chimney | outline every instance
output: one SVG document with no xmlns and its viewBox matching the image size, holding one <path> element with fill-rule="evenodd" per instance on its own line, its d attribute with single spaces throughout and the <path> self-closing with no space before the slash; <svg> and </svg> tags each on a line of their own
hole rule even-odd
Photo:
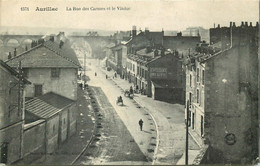
<svg viewBox="0 0 260 166">
<path fill-rule="evenodd" d="M 244 26 L 244 22 L 242 20 L 241 25 L 242 26 Z"/>
<path fill-rule="evenodd" d="M 256 27 L 260 26 L 259 25 L 258 21 L 257 23 L 256 21 Z"/>
<path fill-rule="evenodd" d="M 135 37 L 136 35 L 136 26 L 133 26 L 132 29 L 132 37 Z"/>
<path fill-rule="evenodd" d="M 232 27 L 232 22 L 230 22 L 230 27 Z"/>
<path fill-rule="evenodd" d="M 145 30 L 145 34 L 148 38 L 149 30 L 146 26 Z"/>
<path fill-rule="evenodd" d="M 235 22 L 233 22 L 233 27 L 236 27 Z"/>
<path fill-rule="evenodd" d="M 245 26 L 248 27 L 248 22 L 245 22 Z"/>
<path fill-rule="evenodd" d="M 11 59 L 12 58 L 11 53 L 12 52 L 9 52 L 8 59 Z"/>
<path fill-rule="evenodd" d="M 180 33 L 177 33 L 177 36 L 182 36 L 182 32 L 178 32 Z"/>
<path fill-rule="evenodd" d="M 17 52 L 15 47 L 14 52 L 14 57 L 15 57 Z"/>
<path fill-rule="evenodd" d="M 164 29 L 162 27 L 162 34 L 164 37 Z"/>
<path fill-rule="evenodd" d="M 50 36 L 50 41 L 54 42 L 54 36 Z"/>
<path fill-rule="evenodd" d="M 59 48 L 63 48 L 61 47 L 65 44 L 64 43 L 61 39 L 59 46 Z"/>
<path fill-rule="evenodd" d="M 250 27 L 252 27 L 252 22 L 250 22 Z"/>
<path fill-rule="evenodd" d="M 220 24 L 219 23 L 217 28 L 220 28 Z"/>
</svg>

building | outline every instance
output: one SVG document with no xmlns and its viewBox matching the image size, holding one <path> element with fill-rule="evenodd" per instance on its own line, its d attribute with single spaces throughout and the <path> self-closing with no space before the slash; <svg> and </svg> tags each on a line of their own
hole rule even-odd
<svg viewBox="0 0 260 166">
<path fill-rule="evenodd" d="M 175 50 L 179 52 L 181 54 L 187 55 L 189 52 L 195 50 L 196 47 L 199 42 L 200 44 L 201 39 L 200 35 L 198 32 L 197 36 L 184 36 L 183 37 L 182 32 L 177 33 L 177 36 L 163 36 L 163 47 L 167 49 Z"/>
<path fill-rule="evenodd" d="M 41 152 L 45 152 L 45 154 L 50 154 L 54 153 L 57 148 L 70 136 L 76 132 L 76 114 L 75 116 L 76 108 L 76 102 L 72 100 L 54 93 L 52 92 L 47 93 L 47 94 L 34 98 L 25 102 L 25 132 L 24 151 L 26 152 L 25 156 L 33 153 L 34 155 Z M 42 122 L 43 119 L 46 127 L 41 130 L 33 130 L 32 127 L 37 128 Z M 32 143 L 32 140 L 39 140 L 34 143 Z M 39 135 L 41 135 L 41 139 L 37 139 Z M 30 133 L 30 137 L 28 133 Z"/>
<path fill-rule="evenodd" d="M 210 40 L 213 45 L 202 45 L 197 48 L 197 53 L 191 56 L 187 66 L 186 79 L 186 115 L 189 108 L 189 119 L 190 133 L 200 145 L 206 144 L 209 146 L 206 163 L 222 164 L 231 163 L 243 164 L 250 163 L 256 158 L 258 150 L 257 134 L 258 122 L 258 115 L 257 111 L 258 103 L 257 85 L 258 65 L 257 54 L 258 44 L 257 37 L 259 26 L 252 26 L 242 22 L 241 26 L 236 27 L 234 23 L 230 23 L 230 27 L 219 27 L 210 29 Z M 216 42 L 222 48 L 215 50 Z"/>
<path fill-rule="evenodd" d="M 136 26 L 133 26 L 131 34 L 132 36 L 130 40 L 124 43 L 126 45 L 127 49 L 127 53 L 130 53 L 135 54 L 138 50 L 149 47 L 154 48 L 158 48 L 162 47 L 163 43 L 163 39 L 164 33 L 163 29 L 161 32 L 153 32 L 148 30 L 148 28 L 146 28 L 144 32 L 140 30 L 141 31 L 137 34 Z"/>
<path fill-rule="evenodd" d="M 183 104 L 185 95 L 185 76 L 184 71 L 182 68 L 182 59 L 178 56 L 177 52 L 172 52 L 161 50 L 151 50 L 150 48 L 146 48 L 138 51 L 134 54 L 128 54 L 127 63 L 128 80 L 136 85 L 143 93 L 152 98 L 156 100 L 160 100 L 170 102 L 179 103 Z"/>
<path fill-rule="evenodd" d="M 127 52 L 127 47 L 125 45 L 121 44 L 114 46 L 110 48 L 111 51 L 109 56 L 108 56 L 106 64 L 107 64 L 107 67 L 110 67 L 115 71 L 122 77 L 125 77 L 126 75 L 126 70 Z"/>
<path fill-rule="evenodd" d="M 152 98 L 156 100 L 167 101 L 165 102 L 184 104 L 185 98 L 185 72 L 183 68 L 182 67 L 182 58 L 178 55 L 177 51 L 173 53 L 167 53 L 155 58 L 149 62 L 147 63 L 148 71 L 148 81 L 148 97 L 150 94 Z"/>
<path fill-rule="evenodd" d="M 25 102 L 24 94 L 24 90 L 25 84 L 31 83 L 21 76 L 21 69 L 19 73 L 17 72 L 1 60 L 0 61 L 0 79 L 1 77 L 0 84 L 0 117 L 1 121 L 0 126 L 0 163 L 10 164 L 22 158 L 23 131 L 24 113 L 24 100 Z"/>
<path fill-rule="evenodd" d="M 31 98 L 35 97 L 40 96 L 49 92 L 53 92 L 60 95 L 73 100 L 77 100 L 77 77 L 78 69 L 80 65 L 76 56 L 73 50 L 66 47 L 60 47 L 60 45 L 54 42 L 50 41 L 46 41 L 19 55 L 11 58 L 6 63 L 15 69 L 18 65 L 18 61 L 21 61 L 23 72 L 25 77 L 33 83 L 25 88 L 26 96 L 27 98 Z"/>
</svg>

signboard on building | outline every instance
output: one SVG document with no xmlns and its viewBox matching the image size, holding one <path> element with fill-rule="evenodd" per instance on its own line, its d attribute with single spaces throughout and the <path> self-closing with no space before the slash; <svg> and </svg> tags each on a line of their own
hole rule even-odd
<svg viewBox="0 0 260 166">
<path fill-rule="evenodd" d="M 167 79 L 167 68 L 159 67 L 151 67 L 150 70 L 150 78 L 157 79 Z"/>
</svg>

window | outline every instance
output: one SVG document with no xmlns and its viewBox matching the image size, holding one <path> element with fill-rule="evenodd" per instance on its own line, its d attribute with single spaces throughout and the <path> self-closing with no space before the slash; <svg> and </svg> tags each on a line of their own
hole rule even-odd
<svg viewBox="0 0 260 166">
<path fill-rule="evenodd" d="M 191 106 L 192 100 L 192 93 L 189 93 L 189 106 Z"/>
<path fill-rule="evenodd" d="M 192 87 L 192 75 L 190 73 L 190 87 Z"/>
<path fill-rule="evenodd" d="M 140 75 L 140 71 L 139 73 L 140 69 L 138 65 L 137 68 L 137 75 Z"/>
<path fill-rule="evenodd" d="M 199 103 L 199 96 L 200 98 L 199 93 L 199 89 L 197 89 L 197 103 Z"/>
<path fill-rule="evenodd" d="M 29 73 L 29 69 L 25 68 L 23 70 L 23 76 L 26 78 L 28 78 Z"/>
<path fill-rule="evenodd" d="M 66 123 L 66 119 L 64 117 L 64 125 Z"/>
<path fill-rule="evenodd" d="M 53 125 L 53 134 L 55 131 L 55 125 Z"/>
<path fill-rule="evenodd" d="M 206 71 L 202 70 L 202 85 L 204 85 L 205 81 L 205 72 Z"/>
<path fill-rule="evenodd" d="M 204 133 L 204 120 L 202 115 L 201 117 L 201 137 L 203 137 Z"/>
<path fill-rule="evenodd" d="M 5 163 L 6 164 L 8 160 L 7 161 L 8 157 L 8 143 L 3 143 L 0 147 L 0 163 Z"/>
<path fill-rule="evenodd" d="M 195 125 L 194 124 L 195 120 L 195 116 L 193 112 L 192 115 L 192 128 L 193 130 Z"/>
<path fill-rule="evenodd" d="M 199 82 L 199 68 L 197 68 L 197 82 Z"/>
<path fill-rule="evenodd" d="M 58 68 L 52 68 L 51 71 L 51 77 L 56 78 L 60 76 L 60 69 Z"/>
<path fill-rule="evenodd" d="M 133 70 L 135 73 L 135 65 L 133 63 Z"/>
<path fill-rule="evenodd" d="M 35 85 L 35 97 L 43 95 L 42 94 L 42 85 Z"/>
</svg>

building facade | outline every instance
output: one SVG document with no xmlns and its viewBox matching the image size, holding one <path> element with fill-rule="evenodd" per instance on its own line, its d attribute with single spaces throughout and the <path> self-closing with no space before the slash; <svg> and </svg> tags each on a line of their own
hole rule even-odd
<svg viewBox="0 0 260 166">
<path fill-rule="evenodd" d="M 22 138 L 23 133 L 24 111 L 24 85 L 30 82 L 20 76 L 22 75 L 18 73 L 5 63 L 0 60 L 0 79 L 1 77 L 0 84 L 0 117 L 1 121 L 0 128 L 0 163 L 10 164 L 22 158 L 23 151 L 22 153 L 23 136 Z"/>
<path fill-rule="evenodd" d="M 257 42 L 258 24 L 255 26 L 249 25 L 243 23 L 238 27 L 231 23 L 229 27 L 211 29 L 211 42 L 219 42 L 216 38 L 224 40 L 226 38 L 217 35 L 224 35 L 228 28 L 230 36 L 227 36 L 225 41 L 220 43 L 221 49 L 217 52 L 211 51 L 206 49 L 199 49 L 204 51 L 196 53 L 191 59 L 187 67 L 186 80 L 186 114 L 189 107 L 189 116 L 190 134 L 197 138 L 198 142 L 204 143 L 209 145 L 208 158 L 208 163 L 236 163 L 241 164 L 250 163 L 256 158 L 258 149 L 257 134 L 257 119 L 258 115 L 257 110 L 258 105 L 257 90 L 257 78 L 258 72 L 257 68 L 258 64 L 257 55 Z M 220 32 L 216 35 L 215 31 Z M 208 53 L 213 52 L 213 54 Z"/>
<path fill-rule="evenodd" d="M 23 71 L 25 77 L 33 83 L 25 88 L 26 96 L 28 98 L 39 96 L 49 92 L 54 92 L 58 94 L 66 97 L 73 100 L 77 100 L 77 77 L 78 69 L 80 65 L 74 52 L 65 48 L 60 48 L 58 44 L 51 41 L 47 41 L 19 55 L 8 60 L 7 62 L 11 67 L 16 68 L 19 60 L 21 63 Z"/>
</svg>

